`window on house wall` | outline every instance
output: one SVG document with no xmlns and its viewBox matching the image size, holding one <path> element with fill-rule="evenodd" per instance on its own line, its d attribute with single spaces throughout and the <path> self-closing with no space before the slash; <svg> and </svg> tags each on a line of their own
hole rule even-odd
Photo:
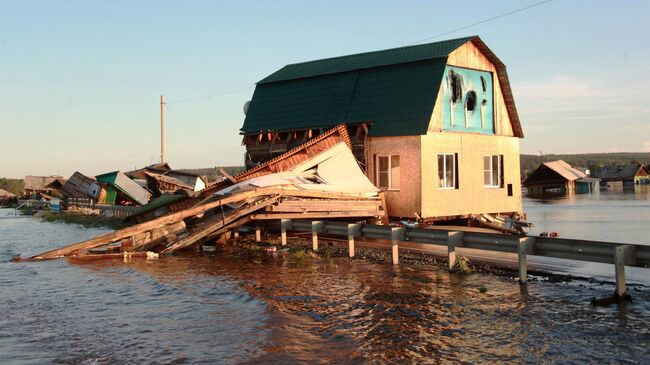
<svg viewBox="0 0 650 365">
<path fill-rule="evenodd" d="M 484 176 L 484 186 L 493 188 L 497 187 L 498 188 L 503 187 L 503 155 L 487 155 L 483 156 Z"/>
<path fill-rule="evenodd" d="M 400 162 L 399 155 L 376 155 L 376 172 L 375 181 L 379 189 L 386 190 L 400 190 Z"/>
<path fill-rule="evenodd" d="M 458 155 L 454 153 L 444 153 L 437 155 L 438 159 L 438 169 L 439 185 L 438 183 L 440 189 L 458 189 L 458 173 L 457 169 Z"/>
</svg>

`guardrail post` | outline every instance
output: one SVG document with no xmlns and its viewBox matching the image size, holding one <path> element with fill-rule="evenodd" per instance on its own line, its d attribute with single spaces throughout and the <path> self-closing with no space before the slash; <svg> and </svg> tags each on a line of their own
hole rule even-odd
<svg viewBox="0 0 650 365">
<path fill-rule="evenodd" d="M 519 239 L 518 248 L 518 255 L 519 277 L 519 281 L 521 285 L 527 283 L 527 260 L 526 256 L 528 252 L 532 252 L 532 246 L 534 245 L 535 239 L 531 237 L 523 237 Z"/>
<path fill-rule="evenodd" d="M 290 219 L 281 219 L 281 242 L 282 246 L 288 245 L 287 244 L 287 229 L 291 227 L 292 220 Z"/>
<path fill-rule="evenodd" d="M 464 232 L 456 231 L 449 231 L 448 234 L 448 271 L 452 271 L 456 263 L 456 247 L 459 247 L 463 245 Z"/>
<path fill-rule="evenodd" d="M 355 235 L 359 235 L 361 230 L 361 228 L 360 224 L 348 224 L 348 232 L 347 230 L 348 235 L 349 255 L 350 258 L 353 258 L 355 255 L 355 250 L 354 239 Z"/>
<path fill-rule="evenodd" d="M 614 259 L 615 267 L 615 276 L 616 282 L 615 295 L 621 298 L 625 297 L 626 293 L 625 270 L 625 265 L 634 265 L 636 260 L 635 259 L 635 247 L 628 245 L 621 245 L 615 247 Z"/>
<path fill-rule="evenodd" d="M 392 257 L 392 261 L 394 265 L 399 264 L 399 248 L 398 244 L 399 240 L 403 240 L 405 237 L 405 227 L 391 227 L 391 235 Z"/>
<path fill-rule="evenodd" d="M 313 221 L 311 222 L 312 228 L 312 250 L 314 251 L 318 251 L 318 233 L 323 231 L 324 226 L 324 222 L 322 221 Z"/>
</svg>

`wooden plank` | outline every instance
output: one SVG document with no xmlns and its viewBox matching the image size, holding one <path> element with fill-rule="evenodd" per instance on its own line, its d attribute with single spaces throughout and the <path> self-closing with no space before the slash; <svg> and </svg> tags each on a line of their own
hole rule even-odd
<svg viewBox="0 0 650 365">
<path fill-rule="evenodd" d="M 382 215 L 383 213 L 379 211 L 364 211 L 342 212 L 335 212 L 319 212 L 297 213 L 260 213 L 252 215 L 250 219 L 255 220 L 285 219 L 316 219 L 339 218 L 344 218 L 357 217 L 361 218 L 366 217 L 374 217 Z"/>
<path fill-rule="evenodd" d="M 66 256 L 80 250 L 97 247 L 108 243 L 115 242 L 142 232 L 204 213 L 206 211 L 222 205 L 228 204 L 254 197 L 264 196 L 266 194 L 256 190 L 252 190 L 247 192 L 237 194 L 220 199 L 214 202 L 207 203 L 198 207 L 194 207 L 174 213 L 149 221 L 96 237 L 95 238 L 45 252 L 31 257 L 31 259 L 37 260 L 57 258 Z"/>
<path fill-rule="evenodd" d="M 273 212 L 317 212 L 340 211 L 362 211 L 379 210 L 380 202 L 376 201 L 371 201 L 367 202 L 363 201 L 294 201 L 284 201 L 276 205 L 267 207 L 266 210 Z"/>
<path fill-rule="evenodd" d="M 242 217 L 276 202 L 278 201 L 278 196 L 269 198 L 261 202 L 257 202 L 230 212 L 224 217 L 215 217 L 215 223 L 208 225 L 197 232 L 193 232 L 187 237 L 178 241 L 171 246 L 164 249 L 160 253 L 171 253 L 190 246 L 205 238 L 212 233 L 222 228 L 226 228 L 231 223 Z"/>
</svg>

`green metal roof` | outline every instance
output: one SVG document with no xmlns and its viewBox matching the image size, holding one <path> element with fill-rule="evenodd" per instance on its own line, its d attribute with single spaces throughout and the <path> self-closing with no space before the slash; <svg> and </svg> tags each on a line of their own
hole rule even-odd
<svg viewBox="0 0 650 365">
<path fill-rule="evenodd" d="M 356 70 L 386 66 L 427 60 L 445 57 L 450 53 L 476 36 L 472 36 L 431 43 L 355 54 L 300 63 L 292 64 L 286 66 L 258 82 L 260 84 L 331 74 L 346 72 Z"/>
<path fill-rule="evenodd" d="M 352 55 L 290 65 L 286 66 L 258 83 L 241 131 L 249 132 L 331 127 L 343 122 L 350 123 L 373 122 L 370 136 L 422 135 L 426 133 L 444 73 L 448 54 L 474 37 L 468 37 L 434 43 Z"/>
</svg>

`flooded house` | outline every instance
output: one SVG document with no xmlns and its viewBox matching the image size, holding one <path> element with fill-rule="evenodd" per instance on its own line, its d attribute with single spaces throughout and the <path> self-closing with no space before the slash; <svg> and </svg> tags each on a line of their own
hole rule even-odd
<svg viewBox="0 0 650 365">
<path fill-rule="evenodd" d="M 39 176 L 27 175 L 24 179 L 24 186 L 23 195 L 28 196 L 41 193 L 49 195 L 51 194 L 64 183 L 65 183 L 65 179 L 61 176 Z"/>
<path fill-rule="evenodd" d="M 578 193 L 583 193 L 598 192 L 599 179 L 591 177 L 562 160 L 543 163 L 527 177 L 523 184 L 528 190 L 528 195 L 533 196 L 540 196 L 556 194 L 560 195 Z"/>
<path fill-rule="evenodd" d="M 2 189 L 0 189 L 0 205 L 3 205 L 13 203 L 17 201 L 17 196 L 14 194 L 6 190 Z"/>
<path fill-rule="evenodd" d="M 394 217 L 422 218 L 427 221 L 468 217 L 473 214 L 494 214 L 513 215 L 521 212 L 519 141 L 523 134 L 504 64 L 477 35 L 432 43 L 349 55 L 287 65 L 258 82 L 252 99 L 245 107 L 246 117 L 241 130 L 247 167 L 259 165 L 321 134 L 325 130 L 341 123 L 346 123 L 353 152 L 358 163 L 371 181 L 384 192 L 388 213 Z"/>
<path fill-rule="evenodd" d="M 633 187 L 639 185 L 650 185 L 650 170 L 645 164 L 635 164 L 637 163 L 619 166 L 608 166 L 602 167 L 594 171 L 594 176 L 601 179 L 601 185 L 611 188 Z"/>
</svg>

